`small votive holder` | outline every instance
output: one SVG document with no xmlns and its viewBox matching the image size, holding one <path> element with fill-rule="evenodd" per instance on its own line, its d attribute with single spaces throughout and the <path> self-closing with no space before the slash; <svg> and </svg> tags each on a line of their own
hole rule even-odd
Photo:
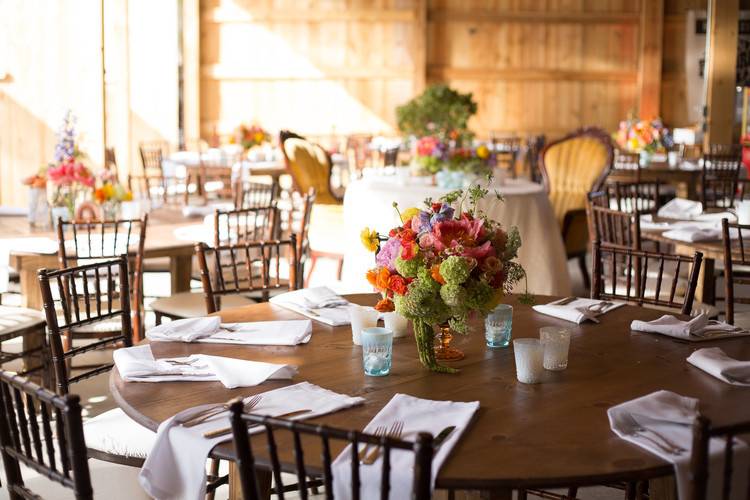
<svg viewBox="0 0 750 500">
<path fill-rule="evenodd" d="M 408 335 L 408 320 L 397 312 L 388 312 L 383 314 L 384 324 L 385 328 L 391 330 L 394 338 L 404 337 Z"/>
<path fill-rule="evenodd" d="M 387 328 L 375 327 L 362 329 L 361 335 L 363 358 L 363 366 L 365 375 L 370 376 L 384 376 L 389 374 L 392 362 L 392 350 L 393 332 Z"/>
<path fill-rule="evenodd" d="M 351 305 L 349 309 L 352 334 L 352 340 L 355 345 L 361 345 L 361 332 L 365 329 L 378 326 L 377 325 L 379 314 L 374 308 L 357 305 Z"/>
<path fill-rule="evenodd" d="M 512 306 L 505 304 L 500 304 L 492 311 L 488 315 L 485 319 L 485 331 L 486 345 L 491 348 L 502 348 L 507 347 L 510 343 L 512 332 L 512 322 L 513 310 Z"/>
<path fill-rule="evenodd" d="M 517 377 L 518 381 L 528 384 L 535 384 L 542 381 L 544 370 L 543 364 L 544 354 L 544 348 L 539 339 L 525 338 L 513 340 L 513 345 L 516 367 Z"/>
<path fill-rule="evenodd" d="M 556 371 L 567 369 L 571 333 L 569 329 L 551 326 L 540 328 L 540 341 L 544 348 L 544 358 L 543 365 L 545 369 Z"/>
</svg>

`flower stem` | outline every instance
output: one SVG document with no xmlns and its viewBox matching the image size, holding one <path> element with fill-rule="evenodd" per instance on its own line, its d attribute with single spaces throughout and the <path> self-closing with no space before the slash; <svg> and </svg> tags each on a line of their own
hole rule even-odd
<svg viewBox="0 0 750 500">
<path fill-rule="evenodd" d="M 432 371 L 440 373 L 457 373 L 458 370 L 438 364 L 435 358 L 433 345 L 434 341 L 434 333 L 431 325 L 423 321 L 414 321 L 413 325 L 420 361 L 424 367 Z"/>
</svg>

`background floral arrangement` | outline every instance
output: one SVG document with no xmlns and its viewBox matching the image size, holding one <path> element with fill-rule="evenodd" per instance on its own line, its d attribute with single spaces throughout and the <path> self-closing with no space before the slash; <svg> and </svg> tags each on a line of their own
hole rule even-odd
<svg viewBox="0 0 750 500">
<path fill-rule="evenodd" d="M 496 162 L 495 156 L 485 144 L 474 148 L 452 147 L 447 143 L 440 141 L 436 136 L 427 136 L 418 139 L 416 146 L 416 157 L 420 167 L 429 173 L 434 174 L 444 169 L 455 171 L 461 171 L 482 176 L 490 174 Z"/>
<path fill-rule="evenodd" d="M 667 148 L 672 147 L 672 139 L 667 129 L 665 128 L 660 119 L 650 121 L 631 118 L 620 122 L 618 129 L 613 135 L 613 139 L 620 148 L 624 150 L 637 153 L 644 152 L 650 153 L 665 152 Z"/>
<path fill-rule="evenodd" d="M 246 151 L 253 147 L 262 145 L 266 142 L 270 141 L 270 134 L 261 127 L 255 124 L 248 127 L 242 123 L 238 129 L 236 135 L 237 135 L 236 140 Z"/>
<path fill-rule="evenodd" d="M 380 234 L 367 228 L 362 231 L 361 238 L 367 249 L 376 253 L 376 267 L 367 272 L 367 279 L 383 297 L 375 308 L 382 312 L 395 311 L 413 322 L 420 360 L 424 366 L 434 371 L 451 372 L 456 370 L 436 364 L 433 349 L 434 332 L 432 326 L 447 323 L 455 332 L 466 333 L 469 328 L 467 322 L 471 314 L 485 314 L 492 310 L 525 274 L 524 269 L 514 260 L 521 245 L 521 238 L 517 228 L 512 227 L 507 231 L 498 223 L 487 218 L 478 208 L 479 203 L 490 191 L 476 185 L 464 190 L 452 191 L 436 202 L 425 200 L 425 209 L 410 208 L 399 214 L 403 225 L 392 229 L 380 247 Z"/>
<path fill-rule="evenodd" d="M 405 135 L 419 137 L 434 136 L 440 141 L 446 143 L 452 141 L 459 144 L 469 142 L 472 136 L 468 128 L 468 121 L 477 111 L 477 105 L 471 93 L 463 94 L 443 84 L 429 86 L 423 93 L 396 109 L 398 127 Z"/>
<path fill-rule="evenodd" d="M 131 201 L 133 197 L 132 193 L 121 184 L 112 172 L 108 170 L 104 170 L 99 174 L 100 186 L 94 190 L 94 200 L 101 205 L 109 203 L 117 204 L 126 201 Z"/>
</svg>

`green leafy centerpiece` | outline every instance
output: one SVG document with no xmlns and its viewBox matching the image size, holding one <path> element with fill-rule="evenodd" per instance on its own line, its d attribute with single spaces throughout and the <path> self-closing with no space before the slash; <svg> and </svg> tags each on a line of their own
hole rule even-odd
<svg viewBox="0 0 750 500">
<path fill-rule="evenodd" d="M 391 229 L 381 246 L 380 234 L 367 228 L 362 231 L 362 241 L 370 251 L 376 252 L 376 267 L 367 272 L 367 279 L 383 296 L 375 308 L 382 312 L 395 311 L 412 321 L 421 363 L 428 369 L 439 372 L 454 373 L 455 369 L 438 364 L 434 347 L 435 335 L 433 327 L 439 325 L 444 332 L 449 329 L 458 333 L 468 333 L 468 318 L 474 314 L 484 315 L 491 311 L 525 274 L 524 269 L 515 261 L 522 240 L 516 227 L 512 227 L 506 231 L 500 224 L 487 218 L 477 205 L 490 193 L 486 188 L 476 185 L 470 188 L 450 192 L 435 202 L 430 199 L 425 200 L 425 209 L 411 208 L 399 213 L 402 225 Z"/>
</svg>

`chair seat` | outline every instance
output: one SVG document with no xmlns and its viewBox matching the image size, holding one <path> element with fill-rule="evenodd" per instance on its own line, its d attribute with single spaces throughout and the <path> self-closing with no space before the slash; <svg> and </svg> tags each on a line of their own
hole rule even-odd
<svg viewBox="0 0 750 500">
<path fill-rule="evenodd" d="M 183 292 L 164 298 L 158 299 L 152 302 L 150 306 L 154 312 L 174 318 L 190 318 L 204 316 L 207 314 L 204 293 Z M 221 297 L 221 308 L 224 309 L 249 305 L 256 303 L 249 298 L 239 295 L 227 295 Z"/>
<path fill-rule="evenodd" d="M 121 409 L 117 408 L 103 413 L 86 421 L 84 425 L 84 434 L 87 447 L 92 451 L 132 460 L 145 460 L 156 439 L 156 433 L 140 425 L 124 413 Z M 118 462 L 116 458 L 108 461 Z"/>
</svg>

